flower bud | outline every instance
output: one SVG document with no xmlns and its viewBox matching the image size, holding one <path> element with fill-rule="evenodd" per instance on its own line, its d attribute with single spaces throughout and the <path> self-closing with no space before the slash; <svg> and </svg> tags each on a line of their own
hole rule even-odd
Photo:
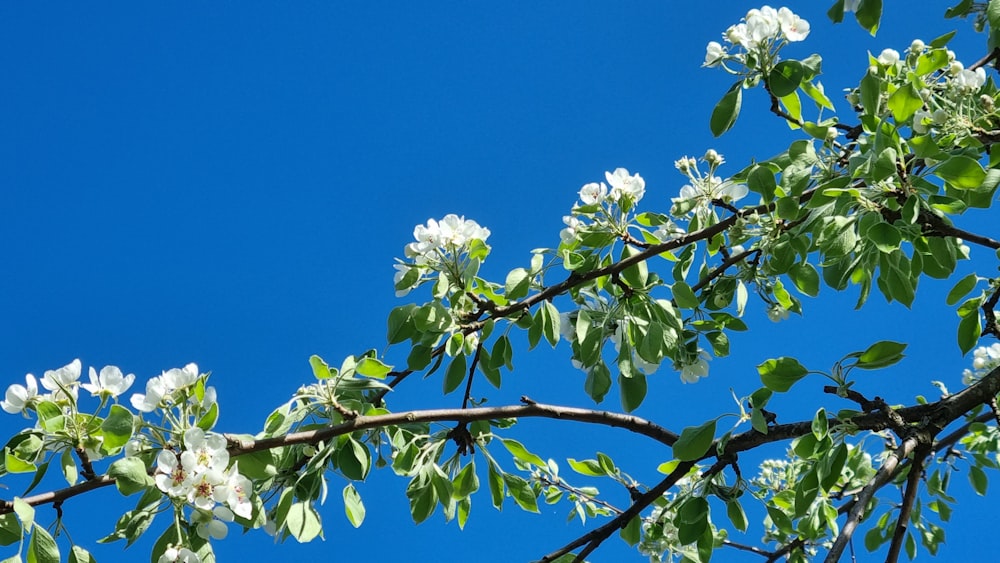
<svg viewBox="0 0 1000 563">
<path fill-rule="evenodd" d="M 994 100 L 991 95 L 984 94 L 980 96 L 980 103 L 986 111 L 992 112 L 995 108 Z"/>
<path fill-rule="evenodd" d="M 709 149 L 705 154 L 703 158 L 705 162 L 712 166 L 716 166 L 721 165 L 724 161 L 723 157 L 719 153 L 713 149 Z"/>
<path fill-rule="evenodd" d="M 919 39 L 914 39 L 910 45 L 910 49 L 911 53 L 916 54 L 920 54 L 926 47 L 925 43 Z"/>
<path fill-rule="evenodd" d="M 963 69 L 964 71 L 964 66 L 961 62 L 957 61 L 952 61 L 948 69 L 949 74 L 953 75 L 958 75 Z"/>
</svg>

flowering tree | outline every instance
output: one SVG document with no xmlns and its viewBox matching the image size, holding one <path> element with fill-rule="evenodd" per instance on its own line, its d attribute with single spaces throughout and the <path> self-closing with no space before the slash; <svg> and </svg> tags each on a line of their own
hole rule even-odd
<svg viewBox="0 0 1000 563">
<path fill-rule="evenodd" d="M 886 300 L 911 305 L 921 278 L 950 279 L 972 245 L 1000 251 L 1000 241 L 961 228 L 964 210 L 991 207 L 1000 178 L 1000 160 L 990 149 L 1000 134 L 999 92 L 984 69 L 1000 60 L 1000 2 L 961 2 L 946 13 L 990 28 L 989 53 L 966 68 L 947 47 L 950 36 L 880 52 L 848 96 L 855 114 L 838 117 L 819 80 L 821 57 L 782 58 L 786 45 L 808 39 L 810 24 L 786 8 L 754 9 L 706 48 L 705 65 L 735 78 L 710 117 L 711 131 L 721 136 L 738 120 L 745 89 L 764 88 L 774 116 L 800 135 L 783 153 L 736 170 L 716 150 L 675 162 L 685 184 L 669 209 L 644 209 L 645 180 L 622 167 L 581 188 L 555 247 L 535 249 L 529 265 L 512 269 L 501 283 L 480 276 L 491 231 L 455 214 L 417 226 L 395 267 L 397 296 L 420 295 L 389 314 L 387 340 L 403 364 L 390 366 L 388 354 L 370 350 L 332 365 L 316 355 L 309 359 L 316 379 L 274 410 L 257 435 L 214 432 L 221 406 L 207 375 L 193 364 L 163 372 L 125 399 L 136 380 L 116 367 L 91 368 L 85 384 L 80 360 L 9 387 L 0 406 L 33 422 L 4 445 L 3 472 L 34 474 L 29 491 L 0 505 L 0 542 L 35 562 L 60 560 L 60 546 L 34 509 L 111 485 L 137 502 L 103 541 L 134 541 L 146 532 L 159 534 L 151 558 L 157 561 L 213 561 L 212 543 L 236 526 L 306 542 L 323 531 L 318 506 L 336 483 L 350 524 L 362 525 L 366 506 L 354 484 L 384 466 L 409 482 L 406 494 L 414 521 L 423 522 L 438 509 L 463 527 L 483 478 L 491 504 L 537 511 L 539 502 L 564 503 L 582 520 L 604 517 L 604 522 L 540 558 L 544 561 L 582 561 L 614 534 L 654 561 L 708 561 L 716 550 L 750 550 L 767 561 L 839 560 L 861 525 L 867 549 L 888 545 L 888 558 L 938 551 L 953 500 L 946 491 L 957 459 L 965 459 L 973 488 L 984 493 L 987 469 L 997 468 L 1000 377 L 1000 343 L 979 346 L 980 339 L 1000 337 L 993 309 L 1000 298 L 1000 279 L 971 274 L 955 280 L 947 301 L 958 308 L 957 347 L 974 355 L 961 391 L 899 407 L 852 389 L 860 373 L 892 366 L 902 358 L 907 344 L 883 340 L 845 356 L 826 371 L 791 357 L 761 359 L 758 386 L 740 390 L 732 428 L 719 430 L 721 415 L 696 426 L 671 430 L 672 420 L 647 420 L 628 414 L 647 399 L 647 376 L 675 370 L 686 384 L 709 376 L 711 358 L 728 355 L 731 334 L 748 329 L 750 303 L 761 302 L 771 322 L 803 311 L 797 295 L 816 296 L 822 283 L 838 291 L 857 286 L 861 307 L 875 287 Z M 659 466 L 661 481 L 638 484 L 608 455 L 566 462 L 574 473 L 623 485 L 629 497 L 622 505 L 560 473 L 559 463 L 531 452 L 506 431 L 524 417 L 621 427 L 669 447 L 673 457 Z M 572 364 L 585 373 L 584 390 L 597 404 L 617 385 L 624 413 L 546 404 L 523 397 L 520 404 L 492 407 L 472 395 L 474 382 L 500 387 L 513 362 L 519 330 L 531 349 L 542 343 L 570 350 Z M 808 421 L 782 422 L 767 408 L 774 394 L 791 393 L 809 373 L 829 378 L 828 398 Z M 460 408 L 392 412 L 389 391 L 404 392 L 413 374 L 439 378 L 446 395 L 460 391 Z M 874 34 L 880 22 L 880 0 L 838 1 L 828 14 L 837 23 L 848 13 Z M 30 494 L 51 466 L 67 483 L 42 494 Z M 762 536 L 761 547 L 730 542 L 730 530 L 745 531 L 754 526 Z M 773 457 L 751 471 L 739 461 L 746 451 Z M 72 562 L 94 559 L 82 545 L 62 546 Z M 878 498 L 901 498 L 886 510 Z M 451 424 L 446 431 L 431 430 L 436 421 Z"/>
</svg>

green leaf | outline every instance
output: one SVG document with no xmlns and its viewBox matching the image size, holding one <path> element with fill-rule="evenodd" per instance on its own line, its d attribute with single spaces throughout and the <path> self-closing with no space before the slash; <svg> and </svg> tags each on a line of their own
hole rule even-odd
<svg viewBox="0 0 1000 563">
<path fill-rule="evenodd" d="M 103 437 L 103 449 L 108 452 L 112 452 L 125 445 L 131 438 L 133 434 L 133 424 L 134 416 L 129 410 L 117 404 L 112 405 L 108 416 L 101 425 Z"/>
<path fill-rule="evenodd" d="M 571 468 L 578 473 L 582 475 L 597 477 L 606 475 L 606 471 L 597 460 L 589 459 L 579 461 L 572 458 L 568 458 L 567 461 Z"/>
<path fill-rule="evenodd" d="M 603 362 L 599 362 L 588 371 L 584 387 L 586 392 L 596 403 L 600 403 L 610 389 L 611 385 L 611 380 L 610 371 Z"/>
<path fill-rule="evenodd" d="M 107 473 L 110 477 L 114 478 L 116 486 L 122 495 L 128 496 L 141 491 L 147 487 L 153 485 L 153 480 L 147 473 L 145 464 L 139 459 L 135 457 L 127 457 L 118 460 L 111 464 Z"/>
<path fill-rule="evenodd" d="M 465 354 L 459 354 L 450 363 L 445 376 L 443 388 L 445 394 L 451 393 L 460 386 L 466 375 L 467 364 Z"/>
<path fill-rule="evenodd" d="M 524 268 L 517 268 L 508 273 L 505 283 L 505 296 L 510 300 L 516 300 L 524 297 L 528 294 L 530 287 L 531 276 L 529 271 Z"/>
<path fill-rule="evenodd" d="M 648 266 L 645 260 L 641 261 L 626 268 L 621 273 L 621 279 L 632 288 L 642 288 L 647 285 L 648 273 Z M 630 246 L 624 246 L 622 250 L 621 257 L 623 260 L 640 253 L 640 251 Z"/>
<path fill-rule="evenodd" d="M 718 137 L 730 129 L 735 123 L 741 109 L 742 97 L 742 82 L 736 82 L 727 92 L 713 110 L 710 121 L 710 128 L 714 136 Z"/>
<path fill-rule="evenodd" d="M 60 463 L 63 475 L 70 486 L 75 485 L 78 480 L 78 469 L 71 449 L 67 448 L 60 457 Z"/>
<path fill-rule="evenodd" d="M 981 186 L 986 177 L 986 172 L 979 162 L 967 156 L 961 155 L 956 155 L 947 159 L 934 169 L 934 173 L 957 189 L 975 189 Z"/>
<path fill-rule="evenodd" d="M 60 563 L 60 555 L 58 547 L 53 537 L 41 526 L 35 525 L 32 532 L 27 555 L 27 563 Z"/>
<path fill-rule="evenodd" d="M 461 500 L 476 492 L 479 488 L 479 481 L 476 473 L 474 461 L 471 461 L 463 467 L 455 477 L 453 483 L 453 498 L 456 500 Z"/>
<path fill-rule="evenodd" d="M 975 347 L 979 340 L 981 333 L 980 317 L 978 313 L 966 316 L 961 319 L 958 328 L 958 343 L 963 355 Z"/>
<path fill-rule="evenodd" d="M 920 75 L 925 75 L 948 66 L 949 62 L 946 48 L 936 48 L 928 51 L 920 55 L 917 60 L 916 73 Z"/>
<path fill-rule="evenodd" d="M 558 309 L 549 301 L 544 301 L 539 310 L 541 314 L 543 335 L 552 347 L 556 346 L 559 340 L 561 327 L 560 328 L 561 319 Z"/>
<path fill-rule="evenodd" d="M 966 276 L 959 280 L 947 295 L 946 302 L 949 306 L 954 305 L 974 289 L 978 282 L 978 276 L 974 273 Z"/>
<path fill-rule="evenodd" d="M 417 308 L 415 304 L 407 304 L 402 306 L 394 308 L 389 314 L 387 322 L 387 340 L 389 344 L 394 344 L 405 341 L 413 336 L 416 332 L 416 327 L 412 319 L 412 315 Z M 314 365 L 314 372 L 318 378 L 324 378 L 329 376 L 321 377 L 320 371 Z M 310 357 L 310 363 L 312 363 L 314 358 L 319 359 L 318 355 Z M 409 271 L 418 272 L 416 268 L 411 268 L 406 275 L 409 275 Z"/>
<path fill-rule="evenodd" d="M 678 530 L 678 542 L 683 546 L 697 541 L 708 527 L 709 504 L 705 498 L 698 496 L 693 496 L 679 506 L 675 520 L 675 525 Z"/>
<path fill-rule="evenodd" d="M 809 371 L 799 363 L 797 359 L 790 357 L 782 357 L 775 359 L 769 359 L 757 366 L 763 385 L 772 391 L 781 392 L 785 392 L 789 390 L 793 384 L 805 376 Z"/>
<path fill-rule="evenodd" d="M 918 92 L 911 83 L 908 82 L 893 93 L 888 99 L 888 108 L 892 113 L 894 118 L 898 123 L 902 123 L 910 119 L 918 109 L 922 108 L 923 102 Z"/>
<path fill-rule="evenodd" d="M 300 501 L 292 504 L 289 508 L 285 521 L 285 527 L 294 538 L 301 543 L 308 543 L 322 534 L 322 527 L 319 515 L 313 507 L 311 502 L 304 501 Z"/>
<path fill-rule="evenodd" d="M 323 359 L 317 355 L 312 355 L 309 359 L 310 366 L 311 366 L 315 377 L 320 380 L 331 378 L 331 371 L 328 364 Z"/>
<path fill-rule="evenodd" d="M 699 426 L 685 428 L 673 446 L 674 457 L 682 461 L 693 461 L 699 459 L 706 454 L 713 442 L 716 428 L 716 420 L 711 420 Z"/>
<path fill-rule="evenodd" d="M 636 371 L 631 377 L 626 377 L 624 374 L 620 375 L 618 380 L 621 391 L 621 399 L 623 407 L 626 412 L 631 412 L 640 406 L 646 396 L 647 390 L 647 384 L 645 375 Z"/>
<path fill-rule="evenodd" d="M 981 467 L 977 465 L 971 465 L 969 468 L 969 480 L 974 490 L 978 495 L 982 496 L 986 495 L 988 484 L 988 477 Z"/>
<path fill-rule="evenodd" d="M 879 369 L 896 363 L 904 357 L 903 352 L 908 344 L 889 341 L 879 341 L 867 348 L 859 357 L 856 367 L 863 369 Z"/>
<path fill-rule="evenodd" d="M 827 435 L 829 430 L 827 414 L 824 408 L 820 408 L 817 412 L 811 424 L 811 429 L 812 433 L 818 441 L 824 439 Z"/>
<path fill-rule="evenodd" d="M 749 190 L 761 195 L 761 199 L 763 203 L 768 203 L 773 200 L 777 186 L 774 174 L 772 170 L 764 166 L 755 166 L 750 173 L 747 180 L 747 186 Z"/>
<path fill-rule="evenodd" d="M 366 510 L 359 494 L 356 490 L 353 484 L 349 483 L 343 490 L 343 497 L 346 515 L 351 524 L 356 528 L 360 527 L 365 518 Z"/>
<path fill-rule="evenodd" d="M 742 532 L 746 532 L 748 528 L 748 521 L 744 510 L 738 500 L 732 500 L 727 502 L 727 515 L 735 527 Z"/>
<path fill-rule="evenodd" d="M 855 15 L 857 22 L 873 36 L 875 36 L 878 29 L 882 12 L 882 0 L 862 0 L 856 10 Z"/>
<path fill-rule="evenodd" d="M 793 264 L 789 270 L 788 275 L 797 289 L 802 293 L 811 297 L 817 296 L 819 292 L 819 285 L 820 279 L 818 271 L 812 265 L 807 262 Z"/>
<path fill-rule="evenodd" d="M 491 495 L 491 499 L 493 506 L 498 509 L 501 509 L 505 498 L 504 491 L 504 482 L 502 474 L 496 470 L 494 466 L 491 462 L 488 466 L 488 482 Z"/>
<path fill-rule="evenodd" d="M 14 512 L 21 521 L 22 528 L 26 530 L 31 528 L 34 523 L 35 509 L 21 498 L 15 496 L 13 503 L 13 508 Z"/>
<path fill-rule="evenodd" d="M 516 458 L 525 463 L 537 466 L 538 467 L 546 467 L 546 463 L 538 456 L 529 451 L 519 442 L 512 439 L 502 438 L 501 441 L 505 448 Z"/>
<path fill-rule="evenodd" d="M 770 72 L 768 78 L 768 86 L 772 94 L 779 98 L 786 96 L 794 92 L 799 86 L 805 74 L 804 66 L 799 61 L 793 60 L 786 60 L 778 63 Z"/>
<path fill-rule="evenodd" d="M 689 285 L 682 281 L 677 281 L 672 287 L 673 297 L 678 307 L 693 309 L 698 308 L 699 304 L 699 300 Z"/>
<path fill-rule="evenodd" d="M 633 547 L 638 544 L 641 538 L 641 530 L 643 519 L 640 515 L 636 515 L 628 521 L 628 523 L 619 532 L 620 536 L 628 545 Z"/>
<path fill-rule="evenodd" d="M 75 545 L 72 546 L 68 561 L 68 563 L 96 563 L 96 560 L 87 550 L 80 546 Z"/>
<path fill-rule="evenodd" d="M 392 366 L 387 365 L 375 358 L 371 357 L 365 357 L 356 365 L 356 372 L 363 376 L 379 379 L 384 379 L 388 373 L 392 372 Z"/>
<path fill-rule="evenodd" d="M 503 480 L 510 495 L 522 509 L 529 512 L 538 513 L 537 499 L 529 482 L 520 476 L 512 474 L 503 474 Z"/>
</svg>

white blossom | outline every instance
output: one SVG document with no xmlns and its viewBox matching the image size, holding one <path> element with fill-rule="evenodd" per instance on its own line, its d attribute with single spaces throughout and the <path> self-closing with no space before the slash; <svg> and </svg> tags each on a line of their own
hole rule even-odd
<svg viewBox="0 0 1000 563">
<path fill-rule="evenodd" d="M 35 376 L 27 373 L 26 378 L 26 385 L 14 384 L 10 385 L 6 391 L 5 398 L 0 404 L 0 408 L 9 413 L 13 414 L 22 413 L 26 414 L 25 411 L 34 401 L 38 396 L 38 386 Z"/>
<path fill-rule="evenodd" d="M 708 363 L 711 358 L 706 351 L 699 349 L 697 356 L 689 363 L 682 364 L 680 377 L 683 383 L 696 383 L 700 378 L 708 377 L 709 365 Z"/>
<path fill-rule="evenodd" d="M 919 108 L 914 114 L 912 128 L 914 132 L 920 135 L 928 133 L 930 129 L 929 125 L 933 123 L 933 114 L 930 112 Z"/>
<path fill-rule="evenodd" d="M 896 64 L 900 60 L 900 56 L 899 52 L 893 49 L 888 48 L 883 50 L 877 58 L 877 61 L 881 64 L 887 66 L 891 66 Z"/>
<path fill-rule="evenodd" d="M 667 222 L 659 226 L 656 231 L 652 232 L 654 237 L 663 242 L 674 240 L 686 234 L 684 229 L 668 218 Z"/>
<path fill-rule="evenodd" d="M 169 392 L 165 383 L 160 377 L 152 377 L 146 384 L 145 394 L 134 393 L 130 400 L 133 407 L 139 411 L 144 412 L 152 412 L 162 404 L 164 398 Z"/>
<path fill-rule="evenodd" d="M 639 174 L 629 175 L 629 171 L 624 168 L 617 168 L 612 172 L 605 172 L 606 179 L 611 188 L 610 198 L 617 201 L 623 197 L 627 197 L 633 204 L 642 199 L 645 191 L 645 181 Z"/>
<path fill-rule="evenodd" d="M 233 513 L 245 519 L 252 518 L 253 505 L 250 499 L 250 494 L 252 490 L 252 484 L 249 479 L 238 472 L 237 464 L 234 463 L 225 476 L 225 480 L 213 492 L 214 499 L 218 502 L 227 504 Z"/>
<path fill-rule="evenodd" d="M 789 316 L 789 311 L 784 307 L 778 304 L 773 304 L 767 309 L 767 314 L 769 318 L 772 322 L 779 322 L 788 318 Z"/>
<path fill-rule="evenodd" d="M 727 53 L 724 47 L 720 43 L 713 41 L 707 43 L 705 60 L 703 66 L 710 67 L 714 67 L 718 66 Z"/>
<path fill-rule="evenodd" d="M 158 488 L 169 496 L 176 498 L 186 498 L 190 492 L 191 486 L 190 475 L 174 452 L 167 450 L 162 450 L 157 457 L 157 465 L 154 480 Z"/>
<path fill-rule="evenodd" d="M 603 203 L 607 196 L 607 186 L 603 183 L 592 182 L 585 185 L 580 189 L 579 194 L 581 201 L 584 205 L 591 205 Z"/>
<path fill-rule="evenodd" d="M 425 262 L 428 256 L 439 250 L 447 252 L 459 250 L 473 240 L 485 241 L 490 236 L 490 231 L 476 222 L 454 214 L 449 214 L 439 221 L 430 218 L 426 225 L 417 225 L 414 229 L 414 237 L 417 241 L 407 245 L 404 250 L 406 256 L 421 264 Z"/>
<path fill-rule="evenodd" d="M 46 371 L 41 379 L 41 383 L 44 388 L 51 391 L 54 399 L 59 400 L 63 398 L 67 398 L 67 392 L 74 401 L 77 396 L 77 387 L 79 384 L 79 378 L 81 374 L 81 363 L 79 359 L 75 359 L 71 363 L 56 370 L 50 370 Z"/>
<path fill-rule="evenodd" d="M 781 30 L 786 39 L 791 42 L 803 41 L 808 35 L 810 31 L 810 24 L 786 7 L 783 7 L 778 10 L 778 18 Z"/>
<path fill-rule="evenodd" d="M 80 385 L 94 396 L 106 396 L 117 397 L 126 391 L 133 383 L 135 378 L 134 374 L 123 375 L 121 370 L 115 366 L 104 366 L 99 375 L 93 367 L 89 367 L 89 376 L 90 382 Z"/>
<path fill-rule="evenodd" d="M 186 431 L 184 435 L 184 445 L 185 449 L 181 455 L 181 460 L 185 468 L 195 473 L 200 473 L 212 470 L 223 472 L 229 464 L 229 455 L 226 440 L 222 435 L 215 433 L 207 433 L 200 428 L 194 427 Z"/>
<path fill-rule="evenodd" d="M 954 76 L 952 83 L 961 90 L 966 91 L 974 91 L 979 89 L 985 84 L 986 78 L 985 72 L 981 67 L 974 70 L 963 69 Z"/>
<path fill-rule="evenodd" d="M 193 552 L 185 547 L 177 546 L 170 546 L 165 550 L 164 554 L 159 557 L 158 563 L 171 563 L 175 562 L 182 563 L 201 563 L 200 558 Z"/>
<path fill-rule="evenodd" d="M 566 227 L 560 231 L 560 239 L 565 244 L 569 244 L 576 240 L 580 227 L 584 226 L 584 223 L 574 216 L 564 216 L 563 221 Z"/>
</svg>

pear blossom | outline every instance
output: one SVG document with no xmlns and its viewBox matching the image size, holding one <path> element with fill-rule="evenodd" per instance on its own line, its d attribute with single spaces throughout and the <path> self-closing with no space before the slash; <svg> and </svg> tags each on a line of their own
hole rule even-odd
<svg viewBox="0 0 1000 563">
<path fill-rule="evenodd" d="M 405 255 L 419 264 L 423 264 L 429 255 L 433 254 L 436 250 L 449 251 L 454 251 L 466 245 L 473 239 L 484 241 L 489 237 L 490 231 L 476 222 L 454 214 L 449 214 L 439 221 L 430 218 L 426 225 L 417 225 L 414 229 L 414 237 L 417 241 L 407 245 L 404 250 Z"/>
<path fill-rule="evenodd" d="M 683 383 L 695 383 L 700 379 L 708 376 L 710 356 L 703 349 L 699 349 L 698 353 L 694 360 L 689 363 L 682 364 L 680 377 Z"/>
<path fill-rule="evenodd" d="M 225 479 L 223 473 L 214 469 L 211 469 L 200 472 L 195 471 L 190 480 L 190 487 L 188 490 L 187 501 L 199 509 L 206 510 L 211 510 L 216 504 L 214 493 L 215 488 L 223 483 Z M 182 455 L 182 464 L 184 463 L 183 454 Z"/>
<path fill-rule="evenodd" d="M 81 363 L 79 359 L 75 359 L 71 363 L 56 370 L 50 370 L 46 371 L 41 379 L 41 383 L 44 388 L 51 391 L 55 400 L 71 397 L 74 401 L 77 396 L 77 388 L 79 378 L 81 374 Z"/>
<path fill-rule="evenodd" d="M 26 415 L 26 409 L 30 407 L 34 401 L 38 396 L 38 386 L 35 376 L 27 373 L 26 378 L 26 385 L 14 384 L 10 385 L 6 391 L 5 398 L 0 404 L 0 408 L 9 413 L 13 414 L 22 413 Z"/>
<path fill-rule="evenodd" d="M 900 56 L 899 52 L 893 49 L 888 48 L 883 50 L 877 58 L 877 61 L 881 64 L 887 66 L 891 66 L 896 64 L 900 60 Z"/>
<path fill-rule="evenodd" d="M 197 473 L 207 472 L 211 470 L 222 471 L 228 466 L 229 456 L 226 440 L 222 435 L 215 433 L 207 433 L 199 427 L 192 427 L 184 433 L 184 443 L 185 449 L 181 455 L 181 462 L 188 470 Z"/>
<path fill-rule="evenodd" d="M 249 496 L 253 489 L 250 480 L 238 472 L 237 464 L 234 464 L 225 475 L 224 482 L 214 488 L 213 497 L 217 502 L 225 503 L 234 514 L 246 519 L 252 518 L 253 506 Z"/>
<path fill-rule="evenodd" d="M 144 412 L 152 412 L 162 404 L 164 399 L 170 392 L 167 387 L 165 382 L 159 377 L 152 377 L 146 384 L 145 394 L 134 393 L 130 400 L 133 407 L 139 411 Z"/>
<path fill-rule="evenodd" d="M 629 175 L 629 171 L 624 168 L 617 168 L 612 172 L 605 172 L 606 179 L 611 188 L 610 198 L 617 201 L 623 197 L 627 197 L 632 203 L 636 203 L 643 197 L 645 190 L 645 181 L 639 174 Z"/>
<path fill-rule="evenodd" d="M 601 203 L 607 198 L 607 186 L 603 183 L 588 183 L 581 188 L 579 194 L 581 201 L 584 205 L 592 205 Z"/>
<path fill-rule="evenodd" d="M 176 454 L 168 450 L 162 450 L 157 457 L 157 465 L 154 480 L 158 488 L 169 496 L 176 498 L 186 498 L 191 490 L 191 476 L 189 471 L 185 468 Z"/>
<path fill-rule="evenodd" d="M 929 125 L 933 123 L 933 113 L 920 109 L 914 113 L 912 126 L 912 130 L 916 133 L 920 135 L 928 133 L 930 129 Z"/>
<path fill-rule="evenodd" d="M 789 316 L 789 311 L 781 305 L 777 304 L 772 304 L 767 311 L 768 318 L 773 322 L 779 322 L 788 318 Z"/>
<path fill-rule="evenodd" d="M 194 363 L 189 363 L 183 368 L 173 368 L 165 372 L 160 376 L 163 380 L 170 392 L 186 387 L 192 384 L 197 380 L 199 373 L 198 366 Z"/>
<path fill-rule="evenodd" d="M 576 240 L 579 230 L 585 224 L 575 216 L 564 216 L 563 221 L 566 227 L 560 231 L 560 239 L 565 244 L 569 244 Z"/>
<path fill-rule="evenodd" d="M 95 396 L 106 396 L 117 397 L 126 391 L 133 384 L 135 377 L 134 373 L 123 376 L 122 372 L 117 366 L 104 366 L 99 375 L 93 367 L 89 367 L 89 375 L 90 383 L 85 383 L 80 386 Z"/>
<path fill-rule="evenodd" d="M 662 242 L 666 242 L 677 239 L 686 234 L 685 230 L 668 218 L 667 222 L 659 226 L 656 231 L 653 232 L 653 236 Z"/>
<path fill-rule="evenodd" d="M 788 7 L 783 7 L 778 10 L 777 15 L 781 31 L 787 40 L 791 42 L 803 41 L 809 33 L 810 29 L 810 24 L 805 20 L 795 14 Z"/>
<path fill-rule="evenodd" d="M 966 69 L 960 70 L 953 78 L 952 83 L 961 90 L 966 91 L 974 91 L 979 89 L 985 84 L 986 78 L 985 71 L 980 67 L 973 71 Z"/>
<path fill-rule="evenodd" d="M 727 53 L 725 48 L 719 43 L 711 40 L 706 47 L 706 54 L 703 66 L 708 67 L 715 67 L 719 65 Z"/>
<path fill-rule="evenodd" d="M 182 563 L 201 563 L 201 561 L 197 554 L 187 548 L 180 546 L 169 546 L 159 558 L 157 563 L 171 563 L 175 562 Z"/>
</svg>

